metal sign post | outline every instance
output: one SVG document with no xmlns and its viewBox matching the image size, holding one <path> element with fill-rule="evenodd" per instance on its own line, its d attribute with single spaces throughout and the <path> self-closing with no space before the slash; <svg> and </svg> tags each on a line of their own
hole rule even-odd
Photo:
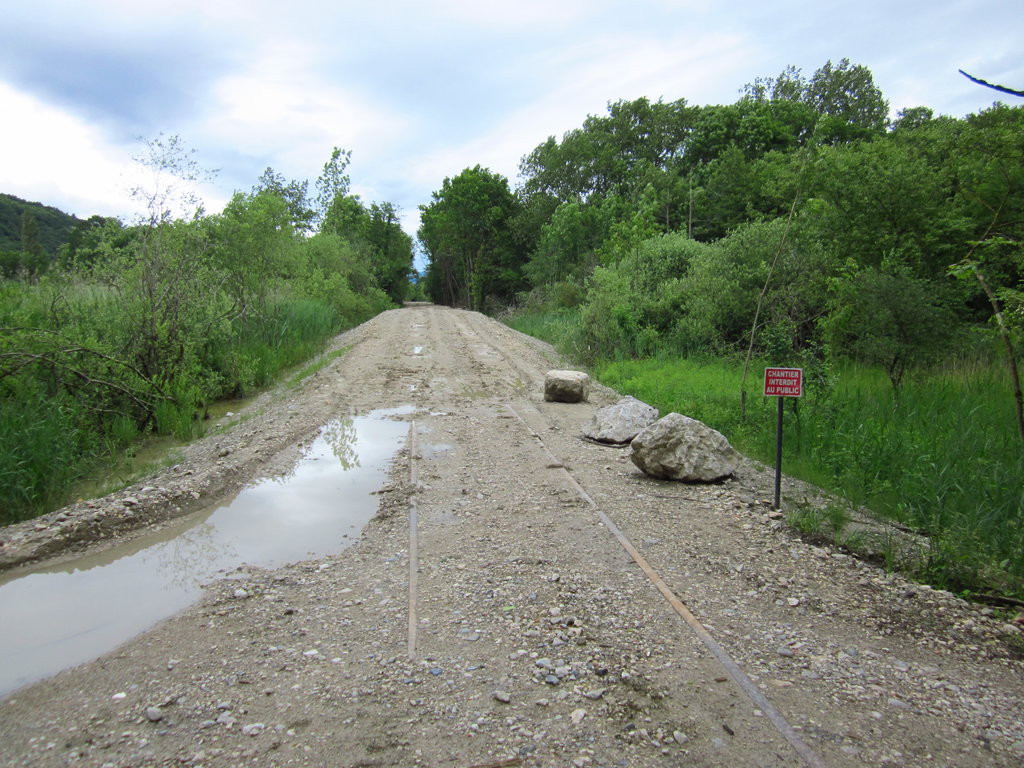
<svg viewBox="0 0 1024 768">
<path fill-rule="evenodd" d="M 765 368 L 764 396 L 776 396 L 778 402 L 777 417 L 776 460 L 774 509 L 779 510 L 781 506 L 781 476 L 783 437 L 783 397 L 802 397 L 803 370 L 798 368 Z"/>
</svg>

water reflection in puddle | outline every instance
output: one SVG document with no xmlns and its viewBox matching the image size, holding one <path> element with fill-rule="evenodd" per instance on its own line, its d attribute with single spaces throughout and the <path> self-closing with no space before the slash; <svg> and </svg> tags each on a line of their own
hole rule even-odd
<svg viewBox="0 0 1024 768">
<path fill-rule="evenodd" d="M 407 406 L 336 421 L 325 426 L 290 474 L 243 489 L 230 503 L 194 514 L 159 532 L 84 558 L 9 579 L 0 586 L 0 695 L 98 656 L 193 603 L 200 596 L 202 583 L 243 564 L 269 567 L 337 552 L 349 545 L 376 511 L 377 501 L 371 494 L 383 484 L 388 465 L 407 433 L 408 424 L 388 418 L 412 413 L 413 407 Z"/>
</svg>

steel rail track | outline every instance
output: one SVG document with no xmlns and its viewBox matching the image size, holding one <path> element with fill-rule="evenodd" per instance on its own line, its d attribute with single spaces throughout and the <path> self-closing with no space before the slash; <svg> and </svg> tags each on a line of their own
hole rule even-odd
<svg viewBox="0 0 1024 768">
<path fill-rule="evenodd" d="M 760 709 L 806 764 L 812 768 L 826 768 L 822 758 L 809 746 L 711 634 L 670 588 L 621 530 L 596 503 L 562 461 L 553 454 L 539 434 L 534 430 L 509 402 L 504 405 L 537 442 L 550 461 L 551 467 L 562 472 L 569 485 L 579 497 L 591 507 L 607 530 L 612 534 L 679 616 L 697 636 L 751 701 Z M 543 414 L 537 411 L 538 415 L 543 418 Z"/>
<path fill-rule="evenodd" d="M 562 472 L 569 486 L 594 512 L 602 524 L 613 536 L 662 595 L 674 611 L 697 636 L 743 692 L 764 714 L 806 765 L 812 768 L 826 768 L 824 761 L 803 739 L 697 618 L 671 589 L 621 530 L 597 504 L 564 463 L 553 454 L 539 434 L 535 431 L 511 403 L 505 403 L 505 407 L 536 441 L 548 458 L 551 467 Z M 418 535 L 417 528 L 418 508 L 416 496 L 419 490 L 415 422 L 411 423 L 409 436 L 410 480 L 412 487 L 409 505 L 409 607 L 408 656 L 415 660 L 418 623 Z M 456 329 L 465 337 L 473 334 L 529 382 L 535 382 L 536 378 L 508 355 L 485 338 L 472 322 L 463 323 L 455 319 Z M 538 417 L 547 420 L 543 413 L 533 408 Z"/>
</svg>

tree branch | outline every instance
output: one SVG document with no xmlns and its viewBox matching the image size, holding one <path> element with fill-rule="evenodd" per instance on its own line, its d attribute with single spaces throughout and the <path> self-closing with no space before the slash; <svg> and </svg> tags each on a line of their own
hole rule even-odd
<svg viewBox="0 0 1024 768">
<path fill-rule="evenodd" d="M 47 363 L 51 368 L 62 370 L 89 385 L 98 385 L 119 392 L 149 413 L 154 409 L 154 403 L 150 400 L 145 399 L 147 395 L 136 392 L 118 383 L 94 377 L 60 360 L 45 354 L 25 352 L 0 353 L 0 359 L 18 360 L 22 362 L 6 373 L 0 371 L 0 378 L 14 373 L 32 362 Z M 60 353 L 67 354 L 79 351 L 89 351 L 78 349 L 60 350 Z M 156 400 L 169 400 L 171 399 L 161 394 L 155 397 Z"/>
<path fill-rule="evenodd" d="M 89 354 L 132 372 L 154 389 L 161 400 L 173 400 L 159 386 L 136 367 L 130 363 L 102 352 L 82 346 L 58 332 L 49 329 L 33 327 L 0 327 L 0 333 L 25 332 L 42 334 L 51 336 L 71 346 L 61 351 L 66 354 L 82 352 Z M 23 352 L 12 352 L 1 356 L 8 357 L 23 355 L 35 356 L 31 353 Z"/>
<path fill-rule="evenodd" d="M 973 76 L 961 69 L 958 72 L 974 83 L 993 89 L 997 91 L 1020 97 L 1024 97 L 1024 91 L 1016 90 L 1000 85 L 994 84 Z"/>
</svg>

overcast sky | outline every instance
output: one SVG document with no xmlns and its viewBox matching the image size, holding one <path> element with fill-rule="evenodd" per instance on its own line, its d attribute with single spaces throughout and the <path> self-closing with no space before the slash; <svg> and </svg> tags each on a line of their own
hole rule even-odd
<svg viewBox="0 0 1024 768">
<path fill-rule="evenodd" d="M 217 211 L 235 190 L 249 191 L 268 165 L 289 179 L 315 179 L 334 146 L 352 150 L 352 189 L 366 201 L 391 201 L 403 209 L 406 230 L 415 235 L 418 208 L 446 178 L 478 163 L 517 182 L 519 159 L 551 134 L 559 137 L 617 99 L 685 99 L 691 104 L 733 103 L 745 83 L 795 64 L 808 76 L 826 61 L 844 58 L 869 67 L 893 110 L 922 105 L 957 117 L 986 108 L 1000 95 L 963 79 L 957 69 L 1020 89 L 1024 86 L 1024 9 L 1017 0 L 862 0 L 851 2 L 776 0 L 502 0 L 370 0 L 274 0 L 6 0 L 0 13 L 0 191 L 49 204 L 83 217 L 95 214 L 131 217 L 132 158 L 140 152 L 139 138 L 177 134 L 217 176 L 204 193 L 209 211 Z"/>
</svg>

